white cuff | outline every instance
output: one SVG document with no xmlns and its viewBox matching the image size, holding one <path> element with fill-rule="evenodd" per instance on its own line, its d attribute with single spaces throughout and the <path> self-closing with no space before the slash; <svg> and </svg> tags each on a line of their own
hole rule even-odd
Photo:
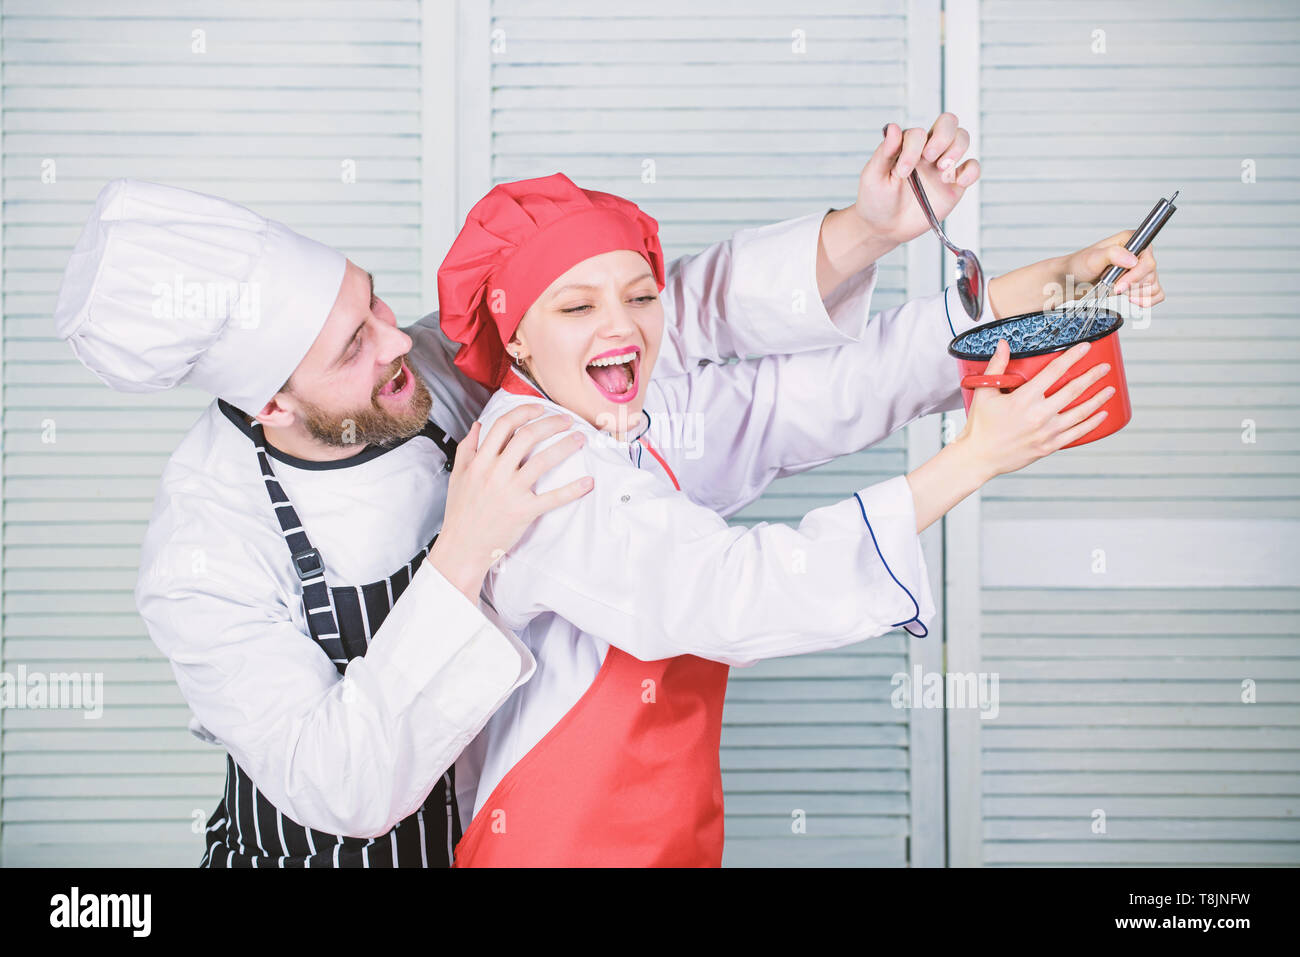
<svg viewBox="0 0 1300 957">
<path fill-rule="evenodd" d="M 860 342 L 871 314 L 871 299 L 878 280 L 878 265 L 874 262 L 867 267 L 843 281 L 823 302 L 824 310 L 843 337 L 840 341 Z"/>
<path fill-rule="evenodd" d="M 439 710 L 454 722 L 473 724 L 485 711 L 489 716 L 506 696 L 533 673 L 536 660 L 509 630 L 500 628 L 443 577 L 426 558 L 376 634 L 363 660 L 374 669 L 388 692 L 387 705 L 395 712 L 404 711 L 416 697 L 437 684 Z"/>
<path fill-rule="evenodd" d="M 738 231 L 732 239 L 733 277 L 730 298 L 736 309 L 744 310 L 747 334 L 755 338 L 759 354 L 790 354 L 844 344 L 859 339 L 869 317 L 870 298 L 878 275 L 875 263 L 844 282 L 830 297 L 835 316 L 830 315 L 817 288 L 817 262 L 821 226 L 828 210 L 820 210 L 804 217 Z"/>
<path fill-rule="evenodd" d="M 895 600 L 882 609 L 881 616 L 890 627 L 902 627 L 915 637 L 925 637 L 936 612 L 928 572 L 916 527 L 915 505 L 910 485 L 904 474 L 861 490 L 856 494 L 861 518 L 866 524 L 882 565 L 898 589 L 889 591 Z"/>
</svg>

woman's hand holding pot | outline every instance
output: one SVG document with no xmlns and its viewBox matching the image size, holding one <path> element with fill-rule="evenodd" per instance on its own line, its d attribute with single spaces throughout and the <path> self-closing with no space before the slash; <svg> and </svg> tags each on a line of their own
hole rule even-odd
<svg viewBox="0 0 1300 957">
<path fill-rule="evenodd" d="M 1109 386 L 1072 409 L 1064 410 L 1108 372 L 1110 366 L 1104 362 L 1067 382 L 1050 395 L 1046 394 L 1070 368 L 1087 353 L 1090 343 L 1079 343 L 1057 356 L 1028 380 L 1007 371 L 1011 348 L 1001 339 L 983 374 L 990 379 L 1006 374 L 1007 385 L 1015 391 L 1004 393 L 992 385 L 976 389 L 963 432 L 933 457 L 906 475 L 912 493 L 918 534 L 995 476 L 1015 471 L 1055 451 L 1098 427 L 1107 415 L 1098 409 L 1114 394 Z"/>
<path fill-rule="evenodd" d="M 1074 378 L 1050 395 L 1045 394 L 1088 351 L 1090 343 L 1078 343 L 1060 354 L 1029 380 L 1006 394 L 995 388 L 978 388 L 973 399 L 965 428 L 957 441 L 966 443 L 973 460 L 983 466 L 986 480 L 994 476 L 1018 470 L 1074 441 L 1100 425 L 1108 413 L 1098 410 L 1115 391 L 1111 386 L 1072 409 L 1064 410 L 1107 372 L 1111 366 L 1103 363 Z M 1010 359 L 1010 350 L 1006 340 L 1000 340 L 984 374 L 995 377 L 1005 371 Z"/>
</svg>

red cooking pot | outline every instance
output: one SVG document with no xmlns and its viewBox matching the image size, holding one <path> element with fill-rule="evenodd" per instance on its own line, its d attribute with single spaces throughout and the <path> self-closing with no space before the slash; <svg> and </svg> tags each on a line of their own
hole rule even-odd
<svg viewBox="0 0 1300 957">
<path fill-rule="evenodd" d="M 1132 419 L 1132 408 L 1125 377 L 1118 333 L 1124 319 L 1113 310 L 1098 310 L 1086 337 L 1078 337 L 1085 318 L 1055 310 L 1011 317 L 983 324 L 965 332 L 953 339 L 947 351 L 958 360 L 963 398 L 968 415 L 976 388 L 998 388 L 1005 394 L 1024 384 L 1060 354 L 1080 341 L 1091 342 L 1090 350 L 1044 392 L 1050 397 L 1068 382 L 1100 364 L 1110 363 L 1110 370 L 1064 409 L 1071 409 L 1085 402 L 1108 386 L 1116 388 L 1114 394 L 1100 407 L 1109 413 L 1097 428 L 1063 447 L 1067 448 L 1091 442 L 1116 432 Z M 983 374 L 999 339 L 1006 339 L 1012 350 L 1006 371 L 996 375 Z"/>
</svg>

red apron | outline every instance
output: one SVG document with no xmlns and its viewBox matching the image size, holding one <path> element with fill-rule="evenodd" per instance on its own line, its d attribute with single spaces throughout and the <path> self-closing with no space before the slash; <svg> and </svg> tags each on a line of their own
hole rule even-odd
<svg viewBox="0 0 1300 957">
<path fill-rule="evenodd" d="M 645 663 L 611 645 L 592 685 L 558 723 L 507 773 L 480 808 L 455 850 L 454 866 L 633 867 L 662 866 L 721 866 L 724 838 L 724 812 L 719 753 L 723 706 L 729 669 L 726 665 L 689 655 Z M 507 390 L 521 394 L 538 394 L 515 375 L 508 375 Z M 681 488 L 664 460 L 644 438 L 641 442 L 664 467 L 676 487 Z"/>
</svg>

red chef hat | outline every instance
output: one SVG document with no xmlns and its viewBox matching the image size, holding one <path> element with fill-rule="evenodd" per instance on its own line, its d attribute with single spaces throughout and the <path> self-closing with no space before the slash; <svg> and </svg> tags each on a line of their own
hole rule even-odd
<svg viewBox="0 0 1300 957">
<path fill-rule="evenodd" d="M 454 361 L 465 374 L 490 388 L 501 384 L 511 364 L 505 348 L 525 312 L 555 279 L 581 261 L 606 252 L 627 249 L 641 254 L 651 267 L 660 291 L 665 285 L 664 261 L 656 221 L 635 204 L 612 194 L 582 189 L 560 172 L 549 176 L 496 185 L 473 207 L 437 273 L 441 327 L 450 339 L 462 344 Z"/>
</svg>

